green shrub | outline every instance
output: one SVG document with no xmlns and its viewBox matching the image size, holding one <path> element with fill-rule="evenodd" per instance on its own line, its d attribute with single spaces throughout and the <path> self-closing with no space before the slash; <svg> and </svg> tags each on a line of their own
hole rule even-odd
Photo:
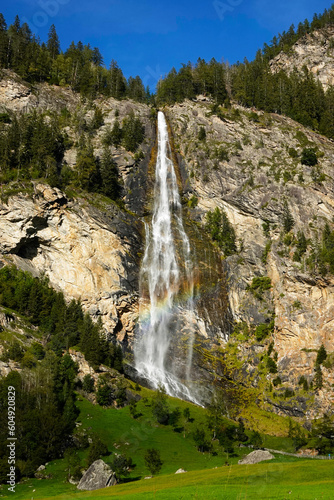
<svg viewBox="0 0 334 500">
<path fill-rule="evenodd" d="M 112 404 L 113 400 L 113 394 L 111 388 L 107 382 L 103 379 L 100 378 L 98 382 L 98 388 L 96 394 L 96 400 L 99 405 L 104 406 L 109 406 Z"/>
<path fill-rule="evenodd" d="M 269 254 L 271 249 L 272 243 L 271 241 L 267 241 L 266 245 L 261 258 L 263 264 L 266 264 L 267 262 L 268 256 Z"/>
<path fill-rule="evenodd" d="M 252 111 L 253 112 L 248 113 L 248 116 L 249 120 L 257 123 L 260 121 L 259 118 L 258 114 L 256 112 Z"/>
<path fill-rule="evenodd" d="M 288 233 L 284 236 L 283 241 L 283 242 L 286 246 L 290 246 L 292 244 L 293 238 L 293 234 L 289 233 Z"/>
<path fill-rule="evenodd" d="M 198 202 L 198 198 L 196 196 L 192 195 L 190 199 L 188 201 L 188 207 L 191 208 L 195 208 L 197 206 Z"/>
<path fill-rule="evenodd" d="M 90 374 L 86 374 L 83 380 L 83 386 L 82 386 L 84 391 L 90 393 L 94 391 L 94 379 Z"/>
<path fill-rule="evenodd" d="M 270 238 L 270 222 L 268 221 L 264 221 L 262 224 L 263 231 L 266 238 Z"/>
<path fill-rule="evenodd" d="M 160 471 L 163 464 L 163 461 L 161 460 L 160 451 L 156 449 L 152 448 L 146 451 L 144 458 L 146 466 L 149 470 L 152 475 L 156 474 Z"/>
<path fill-rule="evenodd" d="M 277 370 L 277 365 L 276 363 L 272 358 L 268 357 L 267 362 L 267 368 L 268 368 L 270 373 L 277 373 L 278 369 Z"/>
<path fill-rule="evenodd" d="M 130 468 L 134 468 L 134 465 L 131 458 L 127 458 L 126 455 L 120 454 L 119 454 L 115 456 L 114 457 L 111 464 L 112 469 L 115 474 L 118 481 L 123 477 L 128 476 L 130 473 Z"/>
<path fill-rule="evenodd" d="M 284 232 L 287 233 L 293 228 L 294 224 L 294 220 L 289 208 L 286 199 L 284 202 L 283 209 L 283 213 L 282 220 L 283 224 Z"/>
<path fill-rule="evenodd" d="M 249 444 L 253 446 L 255 448 L 259 448 L 262 446 L 263 442 L 262 438 L 259 432 L 257 431 L 252 431 L 251 435 L 249 439 Z"/>
<path fill-rule="evenodd" d="M 45 355 L 45 351 L 42 345 L 38 342 L 33 342 L 30 349 L 32 353 L 36 358 L 36 359 L 40 360 L 44 359 Z"/>
<path fill-rule="evenodd" d="M 206 229 L 210 234 L 213 240 L 217 242 L 219 246 L 223 251 L 226 257 L 227 256 L 231 255 L 237 251 L 236 246 L 236 239 L 235 232 L 224 210 L 221 210 L 217 207 L 213 212 L 209 211 L 206 216 Z"/>
<path fill-rule="evenodd" d="M 245 336 L 247 339 L 248 335 L 249 337 L 250 331 L 248 324 L 244 321 L 239 321 L 241 322 L 236 322 L 234 325 L 233 335 L 237 336 L 237 335 L 241 334 Z"/>
<path fill-rule="evenodd" d="M 170 411 L 165 390 L 163 387 L 159 387 L 159 388 L 155 395 L 152 399 L 152 412 L 158 423 L 165 425 L 167 425 L 169 420 L 170 415 Z"/>
<path fill-rule="evenodd" d="M 11 119 L 9 114 L 7 113 L 0 113 L 0 123 L 4 123 L 8 124 L 11 123 Z"/>
<path fill-rule="evenodd" d="M 229 155 L 227 149 L 221 146 L 221 147 L 216 150 L 216 156 L 219 161 L 224 161 L 228 162 L 229 160 Z"/>
<path fill-rule="evenodd" d="M 297 153 L 296 149 L 292 148 L 289 148 L 288 151 L 289 156 L 292 158 L 297 158 L 298 156 L 298 151 Z"/>
<path fill-rule="evenodd" d="M 295 137 L 297 137 L 296 138 L 300 144 L 300 145 L 304 147 L 305 146 L 310 143 L 306 135 L 300 130 L 298 130 Z"/>
<path fill-rule="evenodd" d="M 273 319 L 270 323 L 266 323 L 258 325 L 255 330 L 255 334 L 256 340 L 260 342 L 272 333 L 273 333 L 274 327 L 274 321 Z"/>
<path fill-rule="evenodd" d="M 273 341 L 271 342 L 270 343 L 268 347 L 267 355 L 270 356 L 273 351 L 274 347 L 274 343 Z"/>
<path fill-rule="evenodd" d="M 193 438 L 197 447 L 198 451 L 203 452 L 210 451 L 212 447 L 212 446 L 206 434 L 204 427 L 203 426 L 201 427 L 197 427 L 193 433 Z"/>
<path fill-rule="evenodd" d="M 283 173 L 283 179 L 284 183 L 286 183 L 291 180 L 292 180 L 293 177 L 290 171 L 286 170 Z"/>
<path fill-rule="evenodd" d="M 315 167 L 317 168 L 312 168 L 311 172 L 311 176 L 312 180 L 316 183 L 320 183 L 324 181 L 326 178 L 325 174 L 322 172 L 321 171 L 319 167 Z"/>
<path fill-rule="evenodd" d="M 294 396 L 295 394 L 293 390 L 289 388 L 286 388 L 284 394 L 284 398 L 290 398 Z"/>
<path fill-rule="evenodd" d="M 302 152 L 301 159 L 301 163 L 307 166 L 315 166 L 318 162 L 317 154 L 315 149 L 313 148 L 304 148 Z"/>
<path fill-rule="evenodd" d="M 243 150 L 243 148 L 241 142 L 238 140 L 234 142 L 234 147 L 236 151 Z"/>
<path fill-rule="evenodd" d="M 263 300 L 263 296 L 264 292 L 271 289 L 271 279 L 268 277 L 254 277 L 251 284 L 246 286 L 246 290 L 250 291 L 258 300 Z"/>
<path fill-rule="evenodd" d="M 326 360 L 327 356 L 327 352 L 323 344 L 322 343 L 318 351 L 316 359 L 316 365 L 320 365 Z"/>
<path fill-rule="evenodd" d="M 11 360 L 13 360 L 19 362 L 21 361 L 24 355 L 24 350 L 21 344 L 15 339 L 11 344 L 7 350 L 6 352 L 6 356 Z"/>
<path fill-rule="evenodd" d="M 202 126 L 201 125 L 198 135 L 198 140 L 203 141 L 207 140 L 206 139 L 206 131 L 204 127 Z"/>
<path fill-rule="evenodd" d="M 303 386 L 303 389 L 304 391 L 308 391 L 309 388 L 308 383 L 306 378 L 302 375 L 299 379 L 298 384 Z"/>
<path fill-rule="evenodd" d="M 108 449 L 105 443 L 102 442 L 98 435 L 94 435 L 92 438 L 92 442 L 89 447 L 88 450 L 87 465 L 89 466 L 95 461 L 108 454 Z"/>
<path fill-rule="evenodd" d="M 30 369 L 36 366 L 37 362 L 36 358 L 35 357 L 31 352 L 27 351 L 26 351 L 21 361 L 21 365 L 23 368 L 27 368 Z"/>
<path fill-rule="evenodd" d="M 304 255 L 307 250 L 308 244 L 308 242 L 303 232 L 299 230 L 297 234 L 296 247 L 296 252 L 294 253 L 293 260 L 297 262 L 301 262 L 301 257 Z"/>
</svg>

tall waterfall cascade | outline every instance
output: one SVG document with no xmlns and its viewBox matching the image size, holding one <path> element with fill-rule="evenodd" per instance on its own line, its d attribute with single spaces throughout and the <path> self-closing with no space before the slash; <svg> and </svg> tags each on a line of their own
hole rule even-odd
<svg viewBox="0 0 334 500">
<path fill-rule="evenodd" d="M 182 210 L 175 171 L 173 164 L 166 120 L 163 112 L 158 112 L 158 147 L 155 174 L 154 200 L 152 221 L 145 223 L 146 237 L 145 250 L 141 269 L 140 282 L 141 288 L 140 313 L 134 349 L 135 367 L 139 375 L 144 378 L 155 388 L 163 386 L 169 395 L 192 401 L 197 403 L 191 377 L 195 319 L 194 306 L 194 271 L 190 243 L 184 228 L 182 217 Z"/>
</svg>

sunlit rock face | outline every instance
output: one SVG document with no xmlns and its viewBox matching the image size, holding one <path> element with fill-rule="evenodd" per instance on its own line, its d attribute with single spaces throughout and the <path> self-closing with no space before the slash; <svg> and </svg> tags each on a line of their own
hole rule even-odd
<svg viewBox="0 0 334 500">
<path fill-rule="evenodd" d="M 301 74 L 305 65 L 318 81 L 323 85 L 324 90 L 327 90 L 330 86 L 334 84 L 334 51 L 333 47 L 334 33 L 334 29 L 331 25 L 327 27 L 316 31 L 311 34 L 307 34 L 295 43 L 289 53 L 282 52 L 275 57 L 270 63 L 271 69 L 274 73 L 283 70 L 290 73 L 296 68 Z"/>
<path fill-rule="evenodd" d="M 191 217 L 200 224 L 205 225 L 207 211 L 217 208 L 224 209 L 236 232 L 238 253 L 224 259 L 228 292 L 228 303 L 234 321 L 245 321 L 249 326 L 268 322 L 275 312 L 275 329 L 271 338 L 278 355 L 277 363 L 279 375 L 285 384 L 298 389 L 298 381 L 303 374 L 309 382 L 313 379 L 316 353 L 322 342 L 329 353 L 334 351 L 334 337 L 332 330 L 334 314 L 333 291 L 334 280 L 330 273 L 323 277 L 317 272 L 311 269 L 307 262 L 316 241 L 321 241 L 321 233 L 327 221 L 332 229 L 334 210 L 333 170 L 334 148 L 332 141 L 315 133 L 286 117 L 258 112 L 254 119 L 249 110 L 238 106 L 224 112 L 223 120 L 213 114 L 208 103 L 186 101 L 167 109 L 188 201 L 194 195 L 197 199 L 197 206 L 191 210 Z M 330 409 L 333 403 L 332 370 L 323 367 L 324 388 L 315 395 L 316 401 L 311 411 L 300 408 L 299 416 L 307 411 L 309 417 Z M 300 262 L 293 259 L 296 249 L 295 239 L 284 242 L 283 220 L 285 201 L 293 218 L 293 239 L 301 230 L 308 240 L 308 250 Z M 301 164 L 300 157 L 304 147 L 314 147 L 318 150 L 319 162 L 317 168 L 324 174 L 322 182 L 316 182 L 312 167 Z M 273 287 L 264 293 L 262 300 L 257 300 L 247 287 L 255 276 L 269 276 Z M 245 377 L 257 369 L 257 356 L 240 343 L 239 351 L 248 361 Z M 206 141 L 198 141 L 199 127 L 205 127 Z M 224 149 L 224 159 L 220 159 L 219 148 Z M 271 245 L 265 257 L 265 249 L 270 239 Z M 262 354 L 266 352 L 268 342 L 262 346 Z M 274 411 L 289 415 L 275 406 Z M 269 230 L 266 234 L 263 227 L 269 224 Z"/>
<path fill-rule="evenodd" d="M 110 205 L 104 213 L 87 204 L 82 200 L 70 201 L 58 190 L 40 184 L 35 187 L 35 194 L 31 197 L 20 195 L 10 198 L 7 204 L 0 205 L 0 228 L 1 234 L 0 251 L 4 262 L 10 262 L 37 275 L 44 274 L 49 277 L 51 286 L 64 292 L 66 299 L 81 299 L 84 309 L 96 318 L 101 317 L 107 334 L 116 332 L 122 340 L 127 333 L 132 334 L 137 313 L 138 293 L 138 260 L 137 252 L 141 247 L 140 226 L 135 217 L 123 213 L 114 205 Z"/>
<path fill-rule="evenodd" d="M 333 320 L 334 314 L 333 279 L 330 274 L 323 278 L 308 267 L 307 258 L 327 221 L 333 229 L 334 203 L 333 173 L 334 147 L 332 142 L 286 117 L 258 112 L 256 116 L 250 116 L 250 110 L 237 106 L 225 111 L 222 119 L 212 113 L 210 101 L 188 102 L 166 108 L 173 162 L 182 210 L 183 230 L 189 242 L 192 265 L 191 279 L 186 279 L 183 268 L 186 255 L 175 246 L 175 260 L 181 276 L 179 288 L 184 298 L 192 287 L 193 307 L 189 309 L 186 301 L 172 299 L 179 321 L 169 323 L 180 335 L 171 341 L 165 364 L 174 367 L 179 381 L 201 381 L 203 389 L 195 387 L 202 399 L 209 399 L 217 371 L 210 354 L 224 348 L 236 320 L 252 325 L 268 322 L 275 312 L 275 329 L 272 337 L 278 357 L 277 368 L 283 383 L 296 388 L 301 375 L 312 381 L 317 350 L 323 343 L 329 353 L 334 351 Z M 123 147 L 111 148 L 123 183 L 123 199 L 128 212 L 111 203 L 102 207 L 92 199 L 70 199 L 58 190 L 36 183 L 29 193 L 12 196 L 0 205 L 0 257 L 3 264 L 12 263 L 37 275 L 46 274 L 52 286 L 63 291 L 67 299 L 81 299 L 84 308 L 96 321 L 100 316 L 108 339 L 121 342 L 132 366 L 136 326 L 149 308 L 149 292 L 141 280 L 141 268 L 146 246 L 144 223 L 150 224 L 153 208 L 156 157 L 149 165 L 156 135 L 156 124 L 150 118 L 150 109 L 143 104 L 100 98 L 94 103 L 103 109 L 105 123 L 93 138 L 94 153 L 98 156 L 102 149 L 102 138 L 107 126 L 113 126 L 117 108 L 120 122 L 132 110 L 140 117 L 145 127 L 145 140 L 142 146 L 145 158 L 138 163 Z M 65 107 L 75 113 L 79 97 L 68 89 L 36 85 L 32 92 L 29 86 L 6 71 L 0 83 L 0 112 L 59 111 Z M 217 207 L 224 209 L 236 232 L 238 253 L 225 259 L 213 245 L 204 229 L 207 212 Z M 285 243 L 281 232 L 285 200 L 294 219 L 293 234 L 303 231 L 309 243 L 307 252 L 300 262 L 294 261 L 295 243 Z M 333 402 L 333 369 L 322 367 L 324 387 L 316 393 L 312 411 L 300 409 L 311 417 L 331 409 Z M 241 371 L 244 378 L 256 371 L 258 359 L 267 351 L 267 345 L 246 347 L 241 343 L 237 350 L 247 359 Z M 259 301 L 246 289 L 254 276 L 269 276 L 273 287 Z M 318 149 L 319 170 L 325 177 L 317 183 L 312 167 L 301 164 L 300 157 L 304 146 Z M 314 44 L 301 42 L 296 54 L 319 51 L 318 36 L 315 32 Z M 194 338 L 190 372 L 188 360 L 189 323 L 193 325 Z M 65 153 L 69 167 L 75 169 L 76 153 L 74 147 Z M 82 106 L 78 112 L 89 122 L 92 111 Z M 272 410 L 289 415 L 288 405 L 276 405 Z M 198 140 L 200 126 L 206 129 L 206 141 Z M 68 125 L 65 132 L 73 139 L 76 132 Z M 217 153 L 220 147 L 228 152 L 223 160 Z M 265 260 L 264 253 L 269 239 L 272 243 Z M 197 198 L 196 206 L 188 207 L 191 197 Z M 264 233 L 263 225 L 268 223 L 270 232 Z M 322 78 L 324 68 L 319 68 L 318 77 Z"/>
</svg>

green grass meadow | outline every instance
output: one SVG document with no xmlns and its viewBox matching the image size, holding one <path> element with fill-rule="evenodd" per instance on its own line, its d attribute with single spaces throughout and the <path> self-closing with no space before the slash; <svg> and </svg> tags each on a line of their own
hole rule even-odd
<svg viewBox="0 0 334 500">
<path fill-rule="evenodd" d="M 89 435 L 97 434 L 107 445 L 110 455 L 103 457 L 108 464 L 113 453 L 123 453 L 132 458 L 135 466 L 124 483 L 102 490 L 90 492 L 79 492 L 76 487 L 67 481 L 66 459 L 55 460 L 48 464 L 45 471 L 49 479 L 27 479 L 17 486 L 15 494 L 8 494 L 6 488 L 0 489 L 0 496 L 17 500 L 37 500 L 51 498 L 55 500 L 120 498 L 137 499 L 227 499 L 334 499 L 334 461 L 303 459 L 279 455 L 274 460 L 255 465 L 244 466 L 238 465 L 237 461 L 252 449 L 235 447 L 235 456 L 227 456 L 215 442 L 215 454 L 197 452 L 191 433 L 206 422 L 206 411 L 190 403 L 169 398 L 170 409 L 177 406 L 182 410 L 189 407 L 192 421 L 185 423 L 185 430 L 159 425 L 153 417 L 149 400 L 153 392 L 143 388 L 141 394 L 144 398 L 138 404 L 138 418 L 131 417 L 129 407 L 119 409 L 98 407 L 79 395 L 77 403 L 81 413 L 78 418 L 78 432 L 83 430 Z M 153 447 L 159 449 L 164 463 L 159 474 L 151 479 L 143 479 L 150 474 L 144 464 L 144 456 L 147 449 Z M 291 439 L 264 435 L 264 446 L 275 448 L 280 442 L 280 449 L 292 451 Z M 78 451 L 83 468 L 88 449 Z M 186 469 L 187 473 L 174 475 L 178 468 Z"/>
<path fill-rule="evenodd" d="M 48 495 L 44 497 L 37 496 L 31 491 L 31 497 L 20 497 L 15 495 L 16 498 L 34 498 L 53 498 L 53 500 L 67 500 L 71 499 L 86 500 L 91 499 L 102 500 L 108 498 L 125 498 L 129 500 L 144 499 L 157 499 L 161 500 L 180 499 L 222 499 L 226 500 L 259 499 L 281 500 L 285 499 L 316 500 L 334 500 L 334 465 L 332 461 L 309 460 L 300 460 L 293 463 L 265 463 L 254 465 L 235 465 L 214 469 L 188 472 L 184 474 L 174 475 L 160 475 L 155 478 L 130 482 L 101 490 L 90 492 L 59 494 L 51 488 Z"/>
</svg>

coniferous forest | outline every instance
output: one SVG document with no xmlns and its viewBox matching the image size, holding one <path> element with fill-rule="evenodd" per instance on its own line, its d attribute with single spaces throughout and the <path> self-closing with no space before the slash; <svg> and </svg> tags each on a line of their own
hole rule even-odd
<svg viewBox="0 0 334 500">
<path fill-rule="evenodd" d="M 73 41 L 69 48 L 63 53 L 60 48 L 60 43 L 54 24 L 50 28 L 47 43 L 41 43 L 31 31 L 26 22 L 21 25 L 18 15 L 8 28 L 3 15 L 1 13 L 0 18 L 0 66 L 14 71 L 28 82 L 47 82 L 51 84 L 64 86 L 69 85 L 73 90 L 91 98 L 99 94 L 120 99 L 127 97 L 145 103 L 150 97 L 149 91 L 145 89 L 139 76 L 126 80 L 121 69 L 117 65 L 116 61 L 112 61 L 108 70 L 104 67 L 102 55 L 97 47 L 92 48 L 88 45 L 84 45 L 79 41 L 76 45 Z"/>
</svg>

